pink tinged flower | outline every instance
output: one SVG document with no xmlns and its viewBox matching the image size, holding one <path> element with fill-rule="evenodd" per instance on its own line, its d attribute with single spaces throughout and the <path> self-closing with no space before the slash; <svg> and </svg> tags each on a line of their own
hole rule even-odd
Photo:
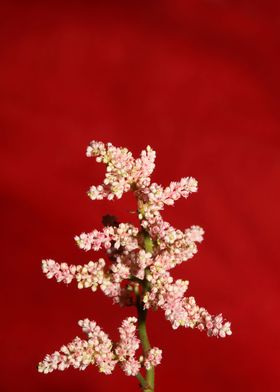
<svg viewBox="0 0 280 392">
<path fill-rule="evenodd" d="M 175 201 L 182 197 L 186 198 L 190 195 L 189 194 L 197 191 L 197 181 L 193 178 L 191 177 L 181 178 L 180 182 L 171 182 L 169 186 L 163 190 L 163 202 L 168 205 L 173 205 Z"/>
<path fill-rule="evenodd" d="M 80 320 L 79 323 L 83 330 L 88 336 L 88 340 L 83 340 L 77 337 L 67 345 L 62 346 L 60 350 L 50 355 L 47 355 L 43 361 L 39 364 L 38 368 L 39 372 L 48 373 L 54 370 L 64 370 L 71 366 L 84 370 L 89 364 L 94 364 L 98 367 L 100 372 L 104 372 L 106 374 L 111 374 L 117 362 L 112 348 L 113 346 L 112 342 L 108 337 L 95 322 L 86 319 L 84 320 Z"/>
<path fill-rule="evenodd" d="M 80 248 L 86 250 L 84 251 L 88 251 L 91 249 L 92 243 L 92 235 L 90 234 L 83 233 L 79 236 L 75 236 L 75 238 L 74 238 L 77 244 Z"/>
<path fill-rule="evenodd" d="M 141 365 L 139 361 L 135 357 L 135 353 L 139 346 L 139 340 L 136 336 L 136 328 L 135 324 L 138 320 L 134 317 L 129 317 L 123 321 L 120 329 L 120 340 L 114 350 L 112 342 L 107 335 L 95 322 L 88 319 L 80 320 L 78 323 L 87 336 L 87 340 L 83 340 L 78 337 L 68 344 L 61 347 L 60 351 L 56 351 L 52 354 L 45 357 L 43 361 L 38 364 L 38 371 L 44 373 L 49 373 L 55 370 L 65 370 L 71 366 L 78 369 L 83 370 L 90 364 L 94 364 L 98 367 L 99 371 L 110 375 L 118 362 L 127 376 L 134 376 L 139 372 Z M 151 363 L 155 363 L 159 361 L 159 354 L 156 350 L 151 350 L 148 358 Z"/>
<path fill-rule="evenodd" d="M 125 223 L 121 223 L 118 227 L 114 227 L 114 231 L 111 236 L 112 240 L 116 243 L 114 243 L 114 248 L 119 249 L 122 245 L 127 251 L 131 251 L 136 249 L 139 248 L 137 237 L 139 231 L 138 228 L 137 228 L 130 224 Z"/>
<path fill-rule="evenodd" d="M 138 252 L 136 252 L 130 253 L 130 257 L 129 257 L 131 262 L 130 269 L 131 275 L 135 276 L 140 279 L 143 280 L 145 276 L 145 269 L 152 264 L 153 264 L 154 261 L 151 253 L 147 252 L 144 252 L 146 251 L 142 249 Z"/>
<path fill-rule="evenodd" d="M 99 185 L 97 186 L 91 186 L 88 192 L 88 196 L 89 196 L 91 200 L 101 200 L 105 198 L 108 198 L 109 200 L 113 199 L 114 196 L 111 192 L 110 194 L 110 190 L 107 186 Z"/>
<path fill-rule="evenodd" d="M 82 328 L 84 332 L 88 335 L 90 344 L 94 347 L 94 353 L 95 353 L 94 357 L 95 363 L 98 367 L 100 372 L 104 372 L 106 374 L 111 374 L 117 362 L 114 358 L 115 356 L 112 348 L 113 346 L 112 342 L 109 338 L 107 334 L 103 332 L 99 326 L 97 325 L 95 321 L 91 321 L 88 319 L 80 320 L 78 323 Z"/>
<path fill-rule="evenodd" d="M 141 219 L 146 218 L 148 221 L 159 215 L 159 211 L 164 209 L 164 205 L 173 205 L 175 201 L 182 197 L 186 198 L 189 194 L 197 191 L 197 182 L 193 177 L 182 178 L 180 182 L 171 182 L 168 187 L 164 188 L 160 185 L 153 183 L 149 186 L 142 190 L 138 191 L 139 205 L 139 212 L 140 210 L 139 218 Z"/>
<path fill-rule="evenodd" d="M 223 321 L 222 314 L 215 317 L 210 315 L 204 308 L 200 308 L 193 297 L 183 297 L 188 287 L 188 281 L 178 280 L 173 283 L 173 279 L 159 262 L 150 267 L 150 274 L 148 274 L 147 279 L 150 283 L 151 287 L 150 291 L 146 293 L 144 298 L 145 308 L 153 307 L 154 308 L 160 307 L 164 310 L 166 319 L 171 322 L 173 329 L 176 329 L 180 326 L 193 328 L 197 327 L 200 331 L 205 330 L 209 336 L 224 337 L 231 334 L 230 323 Z"/>
<path fill-rule="evenodd" d="M 155 152 L 148 146 L 146 150 L 142 151 L 140 158 L 136 160 L 133 157 L 130 151 L 125 148 L 114 146 L 110 143 L 105 144 L 93 141 L 88 148 L 86 154 L 88 157 L 95 156 L 98 163 L 99 162 L 105 163 L 107 166 L 104 182 L 102 185 L 91 187 L 88 193 L 91 199 L 93 200 L 106 198 L 111 200 L 115 197 L 119 199 L 126 192 L 130 190 L 132 185 L 137 188 L 148 186 L 150 182 L 150 176 L 154 168 Z"/>
<path fill-rule="evenodd" d="M 210 336 L 214 336 L 223 338 L 232 334 L 231 327 L 231 323 L 229 322 L 225 322 L 222 316 L 222 314 L 220 314 L 216 316 L 212 316 L 203 308 L 200 309 L 201 319 L 201 324 L 204 325 L 204 329 L 207 331 L 207 335 Z"/>
<path fill-rule="evenodd" d="M 153 348 L 149 350 L 148 354 L 146 354 L 144 362 L 144 365 L 147 370 L 160 364 L 162 359 L 162 350 L 156 347 L 153 347 Z"/>
<path fill-rule="evenodd" d="M 122 258 L 120 257 L 118 257 L 116 263 L 112 264 L 111 268 L 112 276 L 112 280 L 116 283 L 120 283 L 122 280 L 127 279 L 130 277 L 130 268 L 122 263 Z"/>
<path fill-rule="evenodd" d="M 176 297 L 175 301 L 169 298 L 167 300 L 162 307 L 165 311 L 166 319 L 170 321 L 173 329 L 176 329 L 180 326 L 189 327 L 193 328 L 195 323 L 193 316 L 194 312 L 193 308 L 193 304 L 187 299 L 189 298 Z M 199 309 L 197 306 L 197 312 Z"/>
<path fill-rule="evenodd" d="M 167 296 L 169 288 L 173 280 L 168 271 L 166 271 L 164 267 L 159 262 L 155 262 L 150 268 L 150 272 L 147 275 L 147 279 L 150 284 L 150 289 L 145 295 L 143 299 L 144 305 L 146 309 L 151 307 L 156 309 L 158 307 L 163 307 L 166 301 Z"/>
<path fill-rule="evenodd" d="M 140 362 L 135 357 L 135 353 L 139 346 L 140 342 L 136 335 L 136 325 L 137 319 L 134 317 L 129 317 L 123 321 L 121 327 L 119 328 L 120 334 L 120 340 L 114 351 L 114 359 L 113 364 L 120 362 L 121 367 L 127 376 L 134 376 L 140 371 Z M 97 361 L 104 356 L 104 352 L 111 360 L 111 353 L 112 343 L 108 337 L 95 322 L 88 319 L 79 320 L 79 324 L 90 339 L 91 342 L 95 342 L 95 351 L 98 352 L 103 353 L 102 355 L 95 355 L 95 363 L 102 368 L 104 367 L 104 361 L 101 363 Z"/>
<path fill-rule="evenodd" d="M 62 264 L 57 263 L 53 260 L 49 259 L 45 260 L 42 260 L 42 269 L 43 273 L 45 273 L 48 279 L 50 279 L 54 277 L 58 282 L 62 282 L 67 284 L 71 282 L 75 276 L 76 270 L 76 266 L 72 265 L 69 266 L 65 263 L 60 263 Z"/>
<path fill-rule="evenodd" d="M 155 168 L 155 164 L 156 152 L 149 146 L 148 145 L 145 151 L 144 149 L 141 153 L 140 158 L 136 159 L 135 162 L 133 172 L 133 178 L 136 185 L 138 189 L 140 188 L 147 187 L 150 183 L 150 176 Z"/>
<path fill-rule="evenodd" d="M 198 306 L 194 298 L 184 296 L 188 286 L 188 281 L 178 280 L 174 281 L 168 271 L 180 263 L 193 257 L 197 250 L 196 243 L 203 240 L 204 231 L 198 226 L 193 226 L 183 232 L 173 227 L 163 220 L 160 212 L 167 205 L 172 205 L 181 197 L 187 198 L 191 192 L 197 192 L 197 181 L 191 177 L 182 178 L 179 182 L 172 182 L 165 188 L 155 183 L 151 183 L 150 176 L 154 169 L 156 153 L 148 146 L 136 160 L 127 149 L 100 142 L 92 141 L 85 154 L 90 157 L 96 157 L 96 161 L 106 164 L 106 172 L 103 184 L 91 187 L 88 193 L 91 199 L 95 200 L 121 198 L 124 193 L 130 190 L 134 191 L 138 201 L 138 212 L 141 225 L 150 236 L 154 244 L 154 255 L 141 248 L 141 241 L 138 242 L 139 230 L 132 225 L 123 223 L 115 227 L 106 226 L 102 231 L 95 230 L 74 237 L 79 247 L 87 251 L 91 249 L 97 251 L 103 247 L 111 254 L 112 263 L 109 270 L 105 270 L 105 263 L 103 259 L 83 265 L 69 265 L 65 263 L 58 264 L 53 260 L 43 260 L 42 268 L 48 279 L 54 277 L 59 282 L 69 283 L 75 278 L 79 288 L 90 287 L 94 292 L 99 286 L 106 296 L 113 297 L 113 302 L 123 305 L 132 304 L 128 285 L 122 287 L 121 282 L 132 275 L 140 279 L 146 278 L 150 286 L 143 299 L 145 308 L 161 308 L 174 329 L 180 326 L 195 328 L 206 332 L 209 336 L 224 337 L 231 334 L 231 325 L 223 319 L 222 315 L 212 316 L 205 309 Z M 131 317 L 124 320 L 120 328 L 120 340 L 113 348 L 111 341 L 95 322 L 87 319 L 81 320 L 79 324 L 87 335 L 88 340 L 75 339 L 66 346 L 62 346 L 61 350 L 45 357 L 44 361 L 39 364 L 39 371 L 47 373 L 56 369 L 63 370 L 71 366 L 83 370 L 90 364 L 95 364 L 102 373 L 110 374 L 118 361 L 127 375 L 136 375 L 139 371 L 141 362 L 147 369 L 160 363 L 162 351 L 155 347 L 138 360 L 134 358 L 140 342 L 136 334 L 136 318 Z"/>
<path fill-rule="evenodd" d="M 101 157 L 105 155 L 106 151 L 106 150 L 105 146 L 103 142 L 92 141 L 87 149 L 86 154 L 88 157 L 97 156 L 101 156 Z"/>
<path fill-rule="evenodd" d="M 58 282 L 69 283 L 75 278 L 78 283 L 78 288 L 90 288 L 94 291 L 96 291 L 97 287 L 102 284 L 105 278 L 104 267 L 105 267 L 105 263 L 104 259 L 100 258 L 97 262 L 90 261 L 88 264 L 75 266 L 64 263 L 59 264 L 52 260 L 42 260 L 42 269 L 43 271 L 49 279 L 54 277 Z"/>
<path fill-rule="evenodd" d="M 176 229 L 166 222 L 164 222 L 161 218 L 157 217 L 146 228 L 150 235 L 157 244 L 160 250 L 154 260 L 161 261 L 167 270 L 173 268 L 177 265 L 192 258 L 197 251 L 197 247 L 195 241 L 200 241 L 204 238 L 202 237 L 204 230 L 197 226 L 193 226 L 185 231 L 184 233 L 180 230 Z"/>
<path fill-rule="evenodd" d="M 110 248 L 111 244 L 111 237 L 112 233 L 109 232 L 109 228 L 106 228 L 102 231 L 94 230 L 88 234 L 84 233 L 83 233 L 79 236 L 75 236 L 75 240 L 78 246 L 82 249 L 83 249 L 87 251 L 91 249 L 98 251 L 102 246 L 106 249 Z"/>
<path fill-rule="evenodd" d="M 137 319 L 134 317 L 129 317 L 123 321 L 121 326 L 119 329 L 120 335 L 120 339 L 119 343 L 116 348 L 115 351 L 120 361 L 125 361 L 128 357 L 131 358 L 135 356 L 135 351 L 139 348 L 140 342 L 136 335 L 136 325 Z"/>
<path fill-rule="evenodd" d="M 94 334 L 98 334 L 101 330 L 101 328 L 97 325 L 95 321 L 91 321 L 88 319 L 83 319 L 85 320 L 80 320 L 78 321 L 78 325 L 82 328 L 83 332 L 87 334 L 89 338 L 94 336 Z"/>
<path fill-rule="evenodd" d="M 190 241 L 197 242 L 202 242 L 203 240 L 204 231 L 201 227 L 197 226 L 191 226 L 189 229 L 185 230 L 185 234 Z"/>
<path fill-rule="evenodd" d="M 181 240 L 183 236 L 183 233 L 179 230 L 177 230 L 171 226 L 169 226 L 167 230 L 165 230 L 163 238 L 162 238 L 165 244 L 169 245 L 168 246 L 172 245 L 175 241 Z"/>
<path fill-rule="evenodd" d="M 129 358 L 128 360 L 123 362 L 121 365 L 122 368 L 124 372 L 127 376 L 136 376 L 138 373 L 141 367 L 141 365 L 139 361 L 134 358 Z"/>
<path fill-rule="evenodd" d="M 89 195 L 92 200 L 98 199 L 107 198 L 111 201 L 114 197 L 121 198 L 124 192 L 130 191 L 130 184 L 132 181 L 131 176 L 131 172 L 134 162 L 132 155 L 126 148 L 118 148 L 109 143 L 105 145 L 99 142 L 92 142 L 87 150 L 87 156 L 97 156 L 96 161 L 105 163 L 107 166 L 107 171 L 105 177 L 104 184 L 96 187 L 94 186 L 90 188 Z"/>
<path fill-rule="evenodd" d="M 93 290 L 91 291 L 96 291 L 98 287 L 99 286 L 103 283 L 105 276 L 104 269 L 105 265 L 105 261 L 101 257 L 97 262 L 93 262 L 91 261 L 87 264 L 83 266 L 79 265 L 76 270 L 77 270 L 76 276 L 75 277 L 78 283 L 78 287 L 79 289 L 86 288 L 90 288 Z"/>
<path fill-rule="evenodd" d="M 177 255 L 173 255 L 173 254 L 166 250 L 164 251 L 163 251 L 158 255 L 155 258 L 155 263 L 159 264 L 160 265 L 167 271 L 175 267 L 177 263 Z"/>
<path fill-rule="evenodd" d="M 106 275 L 108 276 L 105 276 L 101 285 L 100 284 L 100 288 L 105 295 L 109 297 L 113 298 L 114 303 L 119 303 L 120 299 L 121 291 L 121 287 L 119 282 L 114 282 L 113 283 L 112 278 L 110 275 Z"/>
<path fill-rule="evenodd" d="M 94 230 L 87 234 L 83 233 L 79 236 L 75 236 L 75 240 L 78 246 L 82 249 L 87 251 L 91 249 L 98 251 L 102 247 L 108 250 L 112 247 L 112 242 L 114 242 L 114 248 L 119 249 L 121 245 L 123 247 L 129 251 L 136 249 L 139 247 L 137 239 L 138 229 L 132 225 L 127 223 L 122 223 L 116 227 L 109 226 L 105 227 L 102 231 Z"/>
<path fill-rule="evenodd" d="M 59 370 L 63 371 L 71 366 L 78 369 L 83 370 L 90 364 L 94 364 L 98 365 L 96 362 L 96 345 L 91 341 L 86 341 L 76 337 L 72 342 L 65 346 L 61 347 L 60 351 L 57 351 L 50 355 L 46 355 L 43 361 L 39 363 L 38 367 L 38 371 L 42 373 L 49 373 L 55 370 Z M 112 371 L 115 365 L 111 355 L 106 352 L 103 357 L 107 360 L 107 368 L 108 374 Z"/>
<path fill-rule="evenodd" d="M 183 298 L 183 300 L 178 302 L 176 306 L 170 306 L 167 309 L 166 316 L 172 323 L 173 328 L 175 329 L 182 325 L 186 327 L 197 328 L 201 331 L 206 331 L 208 336 L 225 337 L 232 334 L 229 322 L 224 322 L 222 315 L 215 316 L 211 316 L 204 308 L 200 308 L 193 297 Z"/>
</svg>

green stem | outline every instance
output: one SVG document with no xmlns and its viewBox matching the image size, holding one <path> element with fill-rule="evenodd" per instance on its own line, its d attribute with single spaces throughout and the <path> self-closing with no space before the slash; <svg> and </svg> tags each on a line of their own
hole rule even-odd
<svg viewBox="0 0 280 392">
<path fill-rule="evenodd" d="M 139 286 L 135 286 L 135 292 L 137 300 L 136 304 L 138 316 L 138 331 L 141 343 L 144 356 L 148 354 L 148 352 L 151 348 L 146 328 L 147 309 L 144 309 L 144 305 L 142 299 L 145 295 L 145 294 L 149 289 L 149 283 L 145 278 L 144 281 L 139 282 L 142 287 L 143 291 L 140 296 L 139 290 Z M 143 392 L 154 392 L 154 383 L 155 375 L 154 368 L 153 366 L 149 369 L 147 369 L 145 379 L 140 372 L 136 376 L 141 385 Z M 144 229 L 143 231 L 144 247 L 146 252 L 153 254 L 153 249 L 154 245 L 152 240 L 148 233 Z"/>
<path fill-rule="evenodd" d="M 150 236 L 146 233 L 144 235 L 144 243 L 145 251 L 151 253 L 153 253 L 153 247 L 154 245 L 152 240 Z"/>
<path fill-rule="evenodd" d="M 146 381 L 145 379 L 140 372 L 136 375 L 136 377 L 138 380 L 140 384 L 143 389 L 143 391 L 146 386 Z"/>
<path fill-rule="evenodd" d="M 138 329 L 140 340 L 141 342 L 144 355 L 147 354 L 151 347 L 150 344 L 149 339 L 147 334 L 146 325 L 147 310 L 143 308 L 142 302 L 137 304 L 138 318 Z M 146 373 L 145 385 L 144 386 L 142 382 L 141 384 L 144 392 L 154 392 L 154 367 L 149 368 Z"/>
</svg>

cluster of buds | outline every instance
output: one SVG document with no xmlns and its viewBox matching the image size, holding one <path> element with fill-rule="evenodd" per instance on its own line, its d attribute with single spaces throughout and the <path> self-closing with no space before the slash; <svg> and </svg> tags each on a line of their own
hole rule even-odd
<svg viewBox="0 0 280 392">
<path fill-rule="evenodd" d="M 156 347 L 150 349 L 146 356 L 138 358 L 136 356 L 136 352 L 139 347 L 140 342 L 136 335 L 136 328 L 135 324 L 138 320 L 134 317 L 129 317 L 123 321 L 120 329 L 120 341 L 116 344 L 113 343 L 106 333 L 104 333 L 95 321 L 90 321 L 89 319 L 81 320 L 78 323 L 87 336 L 87 340 L 83 340 L 78 337 L 68 344 L 63 346 L 57 351 L 50 355 L 48 354 L 38 366 L 38 371 L 45 374 L 53 372 L 55 370 L 64 370 L 72 366 L 80 370 L 84 370 L 89 365 L 94 365 L 104 374 L 111 374 L 118 362 L 126 375 L 136 376 L 142 364 L 147 369 L 160 363 L 160 359 L 162 354 L 160 349 Z"/>
<path fill-rule="evenodd" d="M 75 241 L 80 248 L 86 251 L 104 249 L 108 255 L 107 262 L 102 258 L 84 265 L 62 264 L 49 259 L 42 261 L 42 268 L 47 277 L 68 284 L 75 280 L 79 288 L 90 288 L 93 292 L 98 289 L 122 306 L 134 305 L 144 311 L 162 309 L 166 318 L 175 330 L 180 326 L 206 331 L 208 336 L 224 337 L 231 334 L 230 323 L 224 320 L 221 314 L 212 317 L 204 307 L 200 307 L 192 296 L 185 296 L 189 283 L 185 280 L 173 280 L 171 270 L 179 264 L 193 257 L 197 250 L 197 244 L 203 240 L 204 230 L 198 226 L 192 226 L 184 231 L 175 228 L 163 219 L 161 213 L 165 206 L 173 205 L 180 197 L 186 198 L 192 193 L 197 191 L 197 181 L 191 177 L 184 178 L 165 187 L 152 182 L 150 177 L 154 169 L 155 153 L 149 146 L 143 151 L 138 159 L 134 159 L 131 152 L 124 148 L 119 148 L 112 145 L 93 141 L 87 149 L 87 155 L 106 165 L 106 174 L 103 184 L 91 187 L 87 195 L 94 200 L 121 198 L 124 193 L 130 191 L 135 195 L 140 226 L 135 226 L 130 223 L 118 223 L 114 217 L 108 216 L 103 218 L 104 227 L 100 230 L 95 230 L 75 236 Z M 140 342 L 136 335 L 136 318 L 131 317 L 123 321 L 120 331 L 120 341 L 114 344 L 108 337 L 95 323 L 88 320 L 79 321 L 79 324 L 89 337 L 85 341 L 78 338 L 52 355 L 48 355 L 39 366 L 39 371 L 47 373 L 55 369 L 63 370 L 71 366 L 82 369 L 91 364 L 95 364 L 103 373 L 110 374 L 118 362 L 126 375 L 137 375 L 144 368 L 149 369 L 159 364 L 162 356 L 161 350 L 157 348 L 150 349 L 137 358 L 135 353 L 139 348 Z"/>
<path fill-rule="evenodd" d="M 126 148 L 119 148 L 114 146 L 110 143 L 105 144 L 101 142 L 92 141 L 87 149 L 86 155 L 89 157 L 96 157 L 96 161 L 106 164 L 107 169 L 103 185 L 91 187 L 88 193 L 89 197 L 93 200 L 100 200 L 106 197 L 109 201 L 115 198 L 121 199 L 122 195 L 130 190 L 134 187 L 144 188 L 149 186 L 150 182 L 150 176 L 154 169 L 155 165 L 154 163 L 156 155 L 149 145 L 141 154 L 140 158 L 134 159 L 131 152 Z"/>
</svg>

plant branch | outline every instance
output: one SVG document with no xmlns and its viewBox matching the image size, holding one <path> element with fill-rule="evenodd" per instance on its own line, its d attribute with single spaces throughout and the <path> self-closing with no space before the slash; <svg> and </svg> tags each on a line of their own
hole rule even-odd
<svg viewBox="0 0 280 392">
<path fill-rule="evenodd" d="M 144 378 L 140 372 L 136 375 L 136 377 L 138 380 L 143 390 L 144 390 L 144 389 L 147 385 L 145 378 Z"/>
<path fill-rule="evenodd" d="M 137 304 L 138 318 L 138 329 L 140 340 L 141 342 L 144 355 L 146 355 L 150 349 L 151 348 L 146 328 L 146 324 L 147 310 L 143 308 L 142 302 Z M 154 367 L 149 368 L 146 372 L 145 386 L 141 383 L 144 392 L 154 392 Z"/>
</svg>

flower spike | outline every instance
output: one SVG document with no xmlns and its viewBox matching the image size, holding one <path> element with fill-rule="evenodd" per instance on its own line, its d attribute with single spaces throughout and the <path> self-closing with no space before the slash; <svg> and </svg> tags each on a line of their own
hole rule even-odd
<svg viewBox="0 0 280 392">
<path fill-rule="evenodd" d="M 119 199 L 130 190 L 135 196 L 139 223 L 137 227 L 129 223 L 120 223 L 116 217 L 106 214 L 102 220 L 104 226 L 102 230 L 95 229 L 88 233 L 84 233 L 74 237 L 78 247 L 85 251 L 105 251 L 108 257 L 82 265 L 59 263 L 51 259 L 42 260 L 42 269 L 47 278 L 53 278 L 68 285 L 74 280 L 79 288 L 89 288 L 93 291 L 99 289 L 116 304 L 136 307 L 137 317 L 132 316 L 124 319 L 119 329 L 120 337 L 118 342 L 113 342 L 109 337 L 95 322 L 88 319 L 80 320 L 78 324 L 86 335 L 85 340 L 78 337 L 52 354 L 45 357 L 38 367 L 39 372 L 49 373 L 55 370 L 63 370 L 72 367 L 82 370 L 93 364 L 104 374 L 111 374 L 118 364 L 127 376 L 136 376 L 143 391 L 154 392 L 154 368 L 162 362 L 162 350 L 150 344 L 146 328 L 147 311 L 160 309 L 173 328 L 185 327 L 205 332 L 210 337 L 224 338 L 232 334 L 230 322 L 226 321 L 221 314 L 213 316 L 203 307 L 199 306 L 193 296 L 186 295 L 190 281 L 181 279 L 174 280 L 171 273 L 176 266 L 192 258 L 198 252 L 198 245 L 203 241 L 204 231 L 201 227 L 194 225 L 182 231 L 174 227 L 163 219 L 161 213 L 166 206 L 172 206 L 181 197 L 186 198 L 192 193 L 197 192 L 198 187 L 197 180 L 192 177 L 185 177 L 176 182 L 172 181 L 167 188 L 151 181 L 151 175 L 155 167 L 156 152 L 149 145 L 136 160 L 127 148 L 113 146 L 111 143 L 92 141 L 87 149 L 86 155 L 107 166 L 103 184 L 91 186 L 88 194 L 92 200 L 111 199 Z"/>
</svg>

